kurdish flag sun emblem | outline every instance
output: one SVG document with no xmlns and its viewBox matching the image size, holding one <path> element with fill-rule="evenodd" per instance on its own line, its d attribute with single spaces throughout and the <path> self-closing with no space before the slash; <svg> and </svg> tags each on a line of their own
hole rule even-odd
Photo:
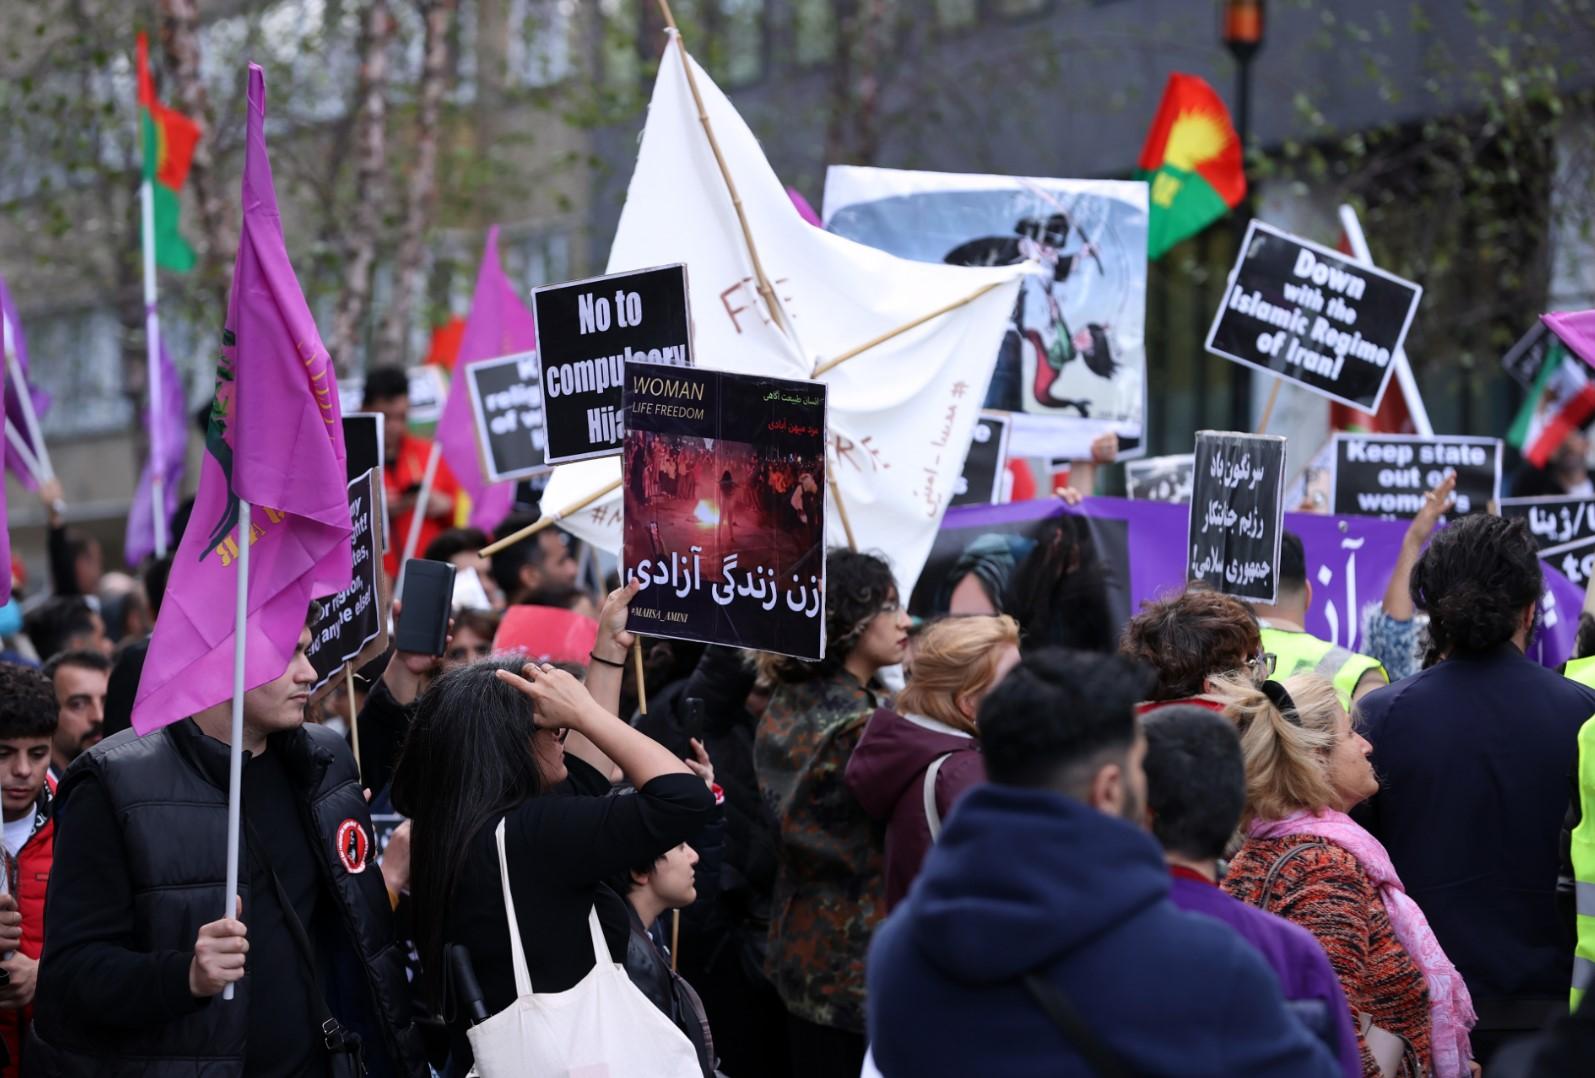
<svg viewBox="0 0 1595 1078">
<path fill-rule="evenodd" d="M 1241 146 L 1225 105 L 1208 83 L 1196 76 L 1174 73 L 1169 78 L 1161 104 L 1147 136 L 1138 164 L 1137 176 L 1150 182 L 1149 258 L 1157 259 L 1173 246 L 1223 217 L 1246 196 L 1246 184 Z"/>
</svg>

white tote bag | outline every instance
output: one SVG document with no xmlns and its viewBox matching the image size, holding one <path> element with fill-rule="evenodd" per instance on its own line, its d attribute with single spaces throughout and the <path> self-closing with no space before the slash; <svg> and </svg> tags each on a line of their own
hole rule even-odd
<svg viewBox="0 0 1595 1078">
<path fill-rule="evenodd" d="M 702 1071 L 691 1041 L 633 985 L 621 965 L 611 960 L 594 907 L 588 918 L 595 960 L 593 969 L 571 989 L 555 993 L 535 993 L 531 983 L 510 888 L 505 849 L 505 823 L 501 820 L 495 831 L 517 997 L 510 1006 L 467 1031 L 475 1058 L 475 1072 L 483 1078 L 701 1078 Z"/>
</svg>

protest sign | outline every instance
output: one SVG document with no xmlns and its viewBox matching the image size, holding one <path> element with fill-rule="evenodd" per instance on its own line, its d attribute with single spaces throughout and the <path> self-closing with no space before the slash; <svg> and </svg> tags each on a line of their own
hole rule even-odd
<svg viewBox="0 0 1595 1078">
<path fill-rule="evenodd" d="M 1010 448 L 1015 455 L 1089 460 L 1091 441 L 1101 433 L 1116 433 L 1126 451 L 1141 438 L 1145 413 L 1146 369 L 1144 329 L 1147 273 L 1148 197 L 1144 182 L 956 174 L 831 165 L 825 182 L 824 215 L 828 231 L 912 260 L 968 266 L 1034 264 L 1024 279 L 986 396 L 984 407 L 1014 413 Z"/>
<path fill-rule="evenodd" d="M 1009 418 L 1001 413 L 987 413 L 978 419 L 973 430 L 970 448 L 949 505 L 994 504 L 1002 500 L 1003 481 L 1008 459 L 1007 447 L 1010 424 Z"/>
<path fill-rule="evenodd" d="M 1180 454 L 1126 462 L 1126 493 L 1129 498 L 1137 500 L 1150 500 L 1185 504 L 1191 501 L 1194 476 L 1194 455 Z"/>
<path fill-rule="evenodd" d="M 1277 596 L 1282 526 L 1286 443 L 1284 437 L 1226 432 L 1198 431 L 1193 464 L 1193 487 L 1188 523 L 1188 579 L 1203 581 L 1217 590 L 1251 600 L 1273 604 Z"/>
<path fill-rule="evenodd" d="M 1340 433 L 1334 435 L 1333 473 L 1331 479 L 1333 512 L 1411 519 L 1423 507 L 1425 494 L 1453 470 L 1457 477 L 1454 512 L 1459 515 L 1487 511 L 1490 502 L 1499 500 L 1502 443 L 1499 439 L 1467 436 L 1424 437 L 1415 435 Z"/>
<path fill-rule="evenodd" d="M 1507 374 L 1525 388 L 1533 387 L 1555 339 L 1548 327 L 1541 320 L 1536 320 L 1530 330 L 1523 335 L 1502 358 L 1502 365 Z"/>
<path fill-rule="evenodd" d="M 546 462 L 554 464 L 620 453 L 622 444 L 622 386 L 625 364 L 635 361 L 676 366 L 691 366 L 690 328 L 685 264 L 608 275 L 534 290 L 533 312 L 542 365 L 542 399 Z"/>
<path fill-rule="evenodd" d="M 382 414 L 357 411 L 353 413 L 343 413 L 342 419 L 346 457 L 346 482 L 353 482 L 361 477 L 368 471 L 375 469 L 380 470 L 383 465 L 384 422 Z"/>
<path fill-rule="evenodd" d="M 1502 517 L 1526 520 L 1542 559 L 1558 568 L 1575 586 L 1586 587 L 1595 571 L 1595 496 L 1584 495 L 1501 499 L 1500 506 Z"/>
<path fill-rule="evenodd" d="M 358 667 L 386 650 L 386 621 L 382 591 L 384 580 L 381 570 L 382 524 L 379 499 L 382 487 L 378 472 L 370 470 L 348 484 L 352 537 L 353 580 L 347 588 L 318 602 L 310 623 L 311 641 L 306 651 L 317 676 L 311 691 L 313 700 L 331 689 L 347 663 L 352 662 Z"/>
<path fill-rule="evenodd" d="M 541 380 L 536 350 L 474 362 L 464 371 L 485 475 L 490 482 L 513 481 L 547 471 Z"/>
<path fill-rule="evenodd" d="M 436 423 L 441 416 L 447 394 L 447 382 L 442 369 L 434 365 L 423 365 L 407 370 L 409 407 L 408 424 L 424 426 Z"/>
<path fill-rule="evenodd" d="M 363 399 L 364 376 L 339 378 L 337 382 L 341 414 L 346 415 L 361 411 Z"/>
<path fill-rule="evenodd" d="M 1376 412 L 1422 293 L 1421 286 L 1253 219 L 1205 344 L 1210 353 L 1284 377 L 1318 394 L 1369 412 Z"/>
<path fill-rule="evenodd" d="M 635 633 L 717 643 L 819 660 L 824 654 L 826 388 L 823 384 L 633 362 L 626 366 L 622 564 L 643 586 L 631 604 L 627 627 Z"/>
</svg>

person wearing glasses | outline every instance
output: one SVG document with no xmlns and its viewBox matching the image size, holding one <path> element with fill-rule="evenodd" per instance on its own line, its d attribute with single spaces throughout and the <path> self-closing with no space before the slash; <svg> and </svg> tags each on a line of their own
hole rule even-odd
<svg viewBox="0 0 1595 1078">
<path fill-rule="evenodd" d="M 1154 672 L 1155 680 L 1148 699 L 1140 705 L 1141 714 L 1170 704 L 1187 703 L 1219 711 L 1219 706 L 1205 697 L 1214 678 L 1238 674 L 1259 685 L 1274 672 L 1277 660 L 1273 653 L 1264 652 L 1257 618 L 1245 602 L 1194 583 L 1179 593 L 1146 602 L 1126 626 L 1120 642 L 1120 654 L 1139 662 Z"/>
<path fill-rule="evenodd" d="M 879 556 L 833 548 L 826 559 L 826 656 L 817 664 L 764 653 L 759 664 L 775 688 L 755 734 L 754 759 L 759 788 L 779 825 L 779 865 L 773 896 L 766 969 L 788 1012 L 788 1042 L 793 1073 L 808 1078 L 858 1075 L 865 1055 L 865 957 L 871 933 L 884 914 L 883 850 L 879 829 L 846 785 L 845 770 L 872 714 L 887 703 L 877 672 L 904 660 L 910 626 L 889 565 Z"/>
</svg>

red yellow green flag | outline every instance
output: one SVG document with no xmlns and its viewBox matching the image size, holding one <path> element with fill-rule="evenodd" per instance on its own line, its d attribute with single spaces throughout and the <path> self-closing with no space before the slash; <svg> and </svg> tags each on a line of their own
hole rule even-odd
<svg viewBox="0 0 1595 1078">
<path fill-rule="evenodd" d="M 137 69 L 144 179 L 152 184 L 154 209 L 153 230 L 156 262 L 161 267 L 178 272 L 190 271 L 196 263 L 195 253 L 178 230 L 179 201 L 178 193 L 186 179 L 199 133 L 198 125 L 183 115 L 160 104 L 156 99 L 148 67 L 146 34 L 137 35 Z"/>
<path fill-rule="evenodd" d="M 1150 182 L 1149 257 L 1155 260 L 1173 246 L 1224 216 L 1245 197 L 1246 189 L 1242 150 L 1227 108 L 1209 84 L 1199 77 L 1174 72 L 1170 77 L 1158 112 L 1151 125 L 1138 164 L 1137 176 Z"/>
</svg>

